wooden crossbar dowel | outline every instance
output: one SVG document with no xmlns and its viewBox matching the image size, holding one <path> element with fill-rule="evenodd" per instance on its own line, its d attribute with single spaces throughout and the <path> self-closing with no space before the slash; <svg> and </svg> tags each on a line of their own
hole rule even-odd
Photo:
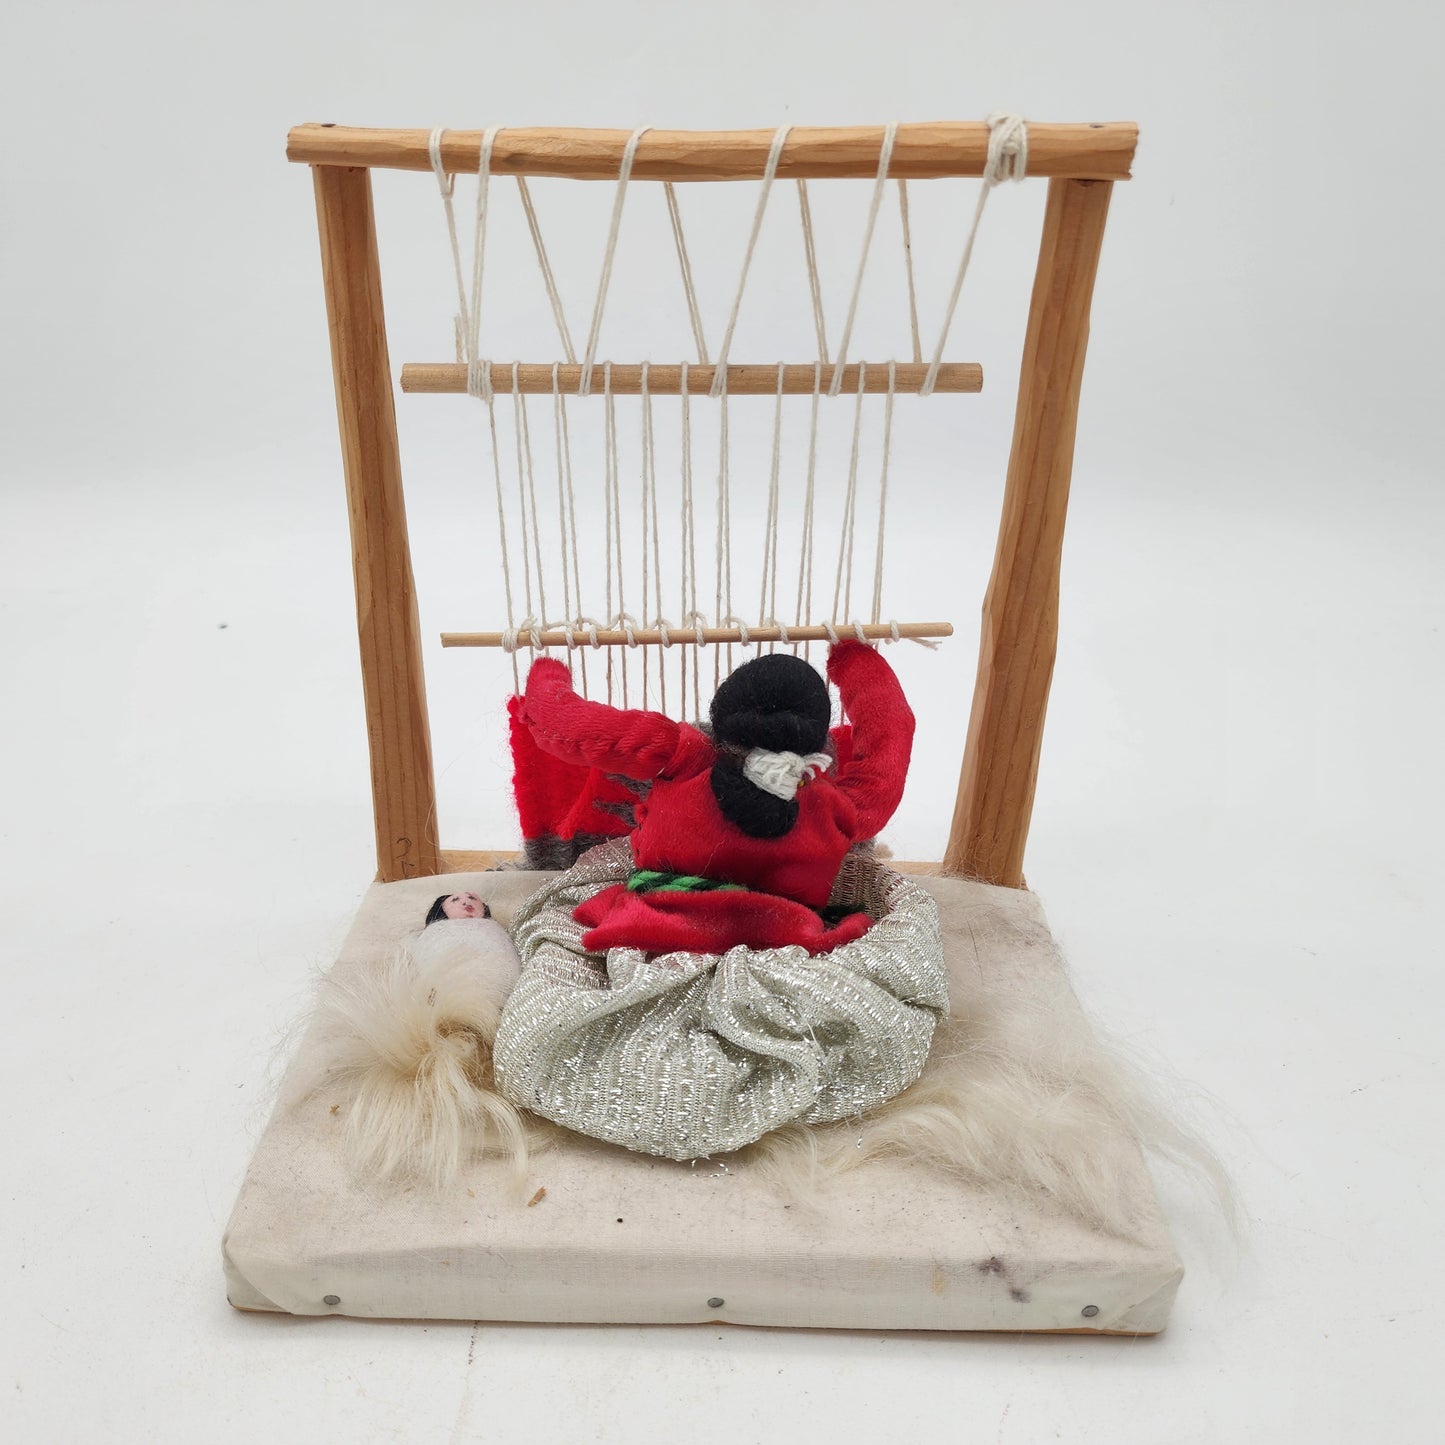
<svg viewBox="0 0 1445 1445">
<path fill-rule="evenodd" d="M 775 130 L 738 131 L 649 130 L 640 139 L 631 175 L 636 180 L 713 181 L 758 179 L 763 174 Z M 490 166 L 494 174 L 556 177 L 587 180 L 616 180 L 630 131 L 603 129 L 507 128 L 497 133 Z M 1138 138 L 1134 123 L 1051 124 L 1030 121 L 1028 131 L 1028 174 L 1033 177 L 1127 180 Z M 431 167 L 426 129 L 380 129 L 308 124 L 291 129 L 287 143 L 288 160 L 309 164 L 428 171 Z M 889 175 L 902 179 L 982 176 L 990 131 L 983 121 L 909 123 L 898 127 Z M 778 163 L 779 179 L 874 178 L 877 168 L 884 127 L 796 127 L 790 132 Z M 448 173 L 474 173 L 478 170 L 481 130 L 448 130 L 442 140 L 442 161 Z"/>
<path fill-rule="evenodd" d="M 829 629 L 821 625 L 760 626 L 746 628 L 747 643 L 811 642 L 829 640 Z M 736 644 L 745 641 L 742 629 L 735 627 L 702 627 L 700 637 L 696 630 L 679 627 L 668 629 L 669 645 Z M 596 639 L 597 646 L 662 645 L 662 633 L 656 628 L 634 628 L 630 634 L 619 629 L 597 628 Z M 448 632 L 440 635 L 443 647 L 504 647 L 509 639 L 506 632 Z M 952 636 L 953 627 L 947 622 L 897 623 L 897 635 L 900 640 L 946 638 Z M 839 638 L 857 638 L 860 627 L 864 639 L 872 641 L 893 639 L 893 624 L 837 624 L 833 629 Z M 534 639 L 529 631 L 517 630 L 518 647 L 560 648 L 568 646 L 567 631 L 548 627 Z M 573 628 L 572 645 L 590 648 L 593 637 L 585 628 Z"/>
<path fill-rule="evenodd" d="M 467 366 L 459 363 L 405 363 L 402 369 L 401 390 L 410 394 L 464 394 L 467 390 Z M 779 384 L 776 364 L 728 364 L 728 395 L 775 395 Z M 934 390 L 949 393 L 977 393 L 982 390 L 983 374 L 981 364 L 960 362 L 941 365 Z M 552 363 L 520 363 L 516 372 L 523 394 L 552 394 L 554 384 Z M 783 394 L 811 395 L 818 377 L 813 362 L 784 366 Z M 648 365 L 648 388 L 653 395 L 679 394 L 683 369 L 678 365 Z M 638 364 L 612 364 L 611 389 L 615 395 L 640 394 L 642 369 Z M 900 394 L 918 393 L 929 366 L 910 362 L 896 364 L 894 391 Z M 865 362 L 864 393 L 882 393 L 888 390 L 888 362 Z M 701 364 L 688 366 L 688 394 L 709 393 L 716 367 Z M 577 394 L 583 367 L 575 364 L 558 365 L 556 385 L 564 395 Z M 493 391 L 510 394 L 513 386 L 513 364 L 493 361 L 490 372 Z M 855 396 L 858 386 L 859 365 L 844 365 L 840 393 Z M 595 363 L 591 380 L 591 396 L 603 393 L 603 366 Z M 825 395 L 830 387 L 834 367 L 823 366 L 822 388 Z"/>
</svg>

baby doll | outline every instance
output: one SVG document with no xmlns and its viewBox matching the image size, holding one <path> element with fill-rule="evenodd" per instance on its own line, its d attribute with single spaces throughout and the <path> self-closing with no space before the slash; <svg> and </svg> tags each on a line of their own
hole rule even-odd
<svg viewBox="0 0 1445 1445">
<path fill-rule="evenodd" d="M 421 932 L 369 966 L 333 975 L 325 987 L 325 1013 L 330 1039 L 330 1077 L 346 1090 L 344 1142 L 350 1162 L 361 1175 L 441 1186 L 451 1181 L 477 1150 L 498 1150 L 518 1162 L 525 1158 L 526 1129 L 518 1112 L 494 1091 L 492 1076 L 492 1051 L 502 1010 L 520 975 L 520 961 L 509 935 L 476 893 L 461 891 L 436 898 Z"/>
<path fill-rule="evenodd" d="M 797 944 L 818 954 L 860 937 L 872 920 L 857 912 L 831 924 L 822 916 L 842 859 L 853 844 L 876 836 L 899 804 L 911 751 L 914 720 L 893 672 L 881 655 L 862 643 L 847 640 L 832 647 L 827 668 L 853 724 L 850 756 L 841 763 L 828 751 L 831 708 L 826 683 L 808 663 L 788 653 L 766 654 L 745 664 L 722 682 L 710 709 L 711 735 L 653 712 L 625 711 L 582 699 L 572 690 L 567 668 L 551 658 L 538 659 L 529 673 L 522 715 L 539 747 L 557 758 L 652 783 L 631 838 L 636 870 L 626 884 L 610 887 L 579 906 L 573 916 L 588 928 L 582 945 L 593 952 L 624 945 L 655 953 L 683 950 L 718 954 L 738 945 L 759 949 Z"/>
</svg>

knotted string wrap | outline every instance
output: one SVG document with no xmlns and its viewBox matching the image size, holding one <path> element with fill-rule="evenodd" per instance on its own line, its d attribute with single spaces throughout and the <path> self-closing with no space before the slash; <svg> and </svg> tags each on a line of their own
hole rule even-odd
<svg viewBox="0 0 1445 1445">
<path fill-rule="evenodd" d="M 985 170 L 985 175 L 992 185 L 1004 180 L 1022 181 L 1027 174 L 1027 121 L 1018 114 L 999 111 L 990 113 L 986 118 L 990 133 Z"/>
<path fill-rule="evenodd" d="M 635 130 L 626 144 L 621 164 L 604 259 L 594 308 L 594 312 L 577 393 L 583 396 L 590 395 L 591 379 L 618 240 L 625 196 L 640 139 L 650 127 L 643 126 Z"/>
<path fill-rule="evenodd" d="M 984 171 L 971 224 L 930 365 L 919 391 L 920 396 L 932 395 L 953 319 L 966 276 L 988 198 L 995 186 L 1005 179 L 1020 181 L 1025 178 L 1027 162 L 1027 124 L 1021 116 L 1005 112 L 993 112 L 987 118 L 990 135 Z"/>
<path fill-rule="evenodd" d="M 792 801 L 801 785 L 815 775 L 826 771 L 833 761 L 829 754 L 821 752 L 802 755 L 789 751 L 772 752 L 761 748 L 754 748 L 748 752 L 743 762 L 742 771 L 749 781 L 767 793 L 787 801 Z"/>
<path fill-rule="evenodd" d="M 722 625 L 736 627 L 739 633 L 739 645 L 746 648 L 751 645 L 749 624 L 741 617 L 729 613 L 722 620 Z"/>
</svg>

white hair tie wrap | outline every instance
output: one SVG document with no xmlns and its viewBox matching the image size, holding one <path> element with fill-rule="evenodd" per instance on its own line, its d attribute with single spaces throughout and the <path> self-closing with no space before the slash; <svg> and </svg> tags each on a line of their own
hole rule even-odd
<svg viewBox="0 0 1445 1445">
<path fill-rule="evenodd" d="M 745 757 L 742 770 L 747 779 L 765 792 L 788 801 L 793 800 L 800 785 L 815 774 L 826 771 L 832 760 L 828 753 L 798 754 L 790 751 L 774 752 L 754 747 Z"/>
</svg>

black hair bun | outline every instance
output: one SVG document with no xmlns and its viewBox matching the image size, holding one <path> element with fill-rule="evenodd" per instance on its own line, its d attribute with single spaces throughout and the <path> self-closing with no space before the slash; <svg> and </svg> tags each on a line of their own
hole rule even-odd
<svg viewBox="0 0 1445 1445">
<path fill-rule="evenodd" d="M 729 675 L 718 688 L 711 705 L 711 722 L 715 740 L 746 748 L 760 747 L 772 751 L 790 751 L 802 754 L 820 751 L 826 746 L 831 715 L 831 704 L 826 683 L 817 671 L 803 659 L 787 653 L 773 653 L 753 659 Z"/>
<path fill-rule="evenodd" d="M 808 754 L 825 750 L 832 708 L 826 683 L 812 665 L 789 653 L 773 653 L 750 660 L 722 682 L 712 701 L 710 717 L 715 742 L 737 748 Z M 753 784 L 743 773 L 741 759 L 723 752 L 715 761 L 710 776 L 712 791 L 724 818 L 749 836 L 766 839 L 782 837 L 794 827 L 800 811 L 796 800 L 780 798 Z"/>
</svg>

